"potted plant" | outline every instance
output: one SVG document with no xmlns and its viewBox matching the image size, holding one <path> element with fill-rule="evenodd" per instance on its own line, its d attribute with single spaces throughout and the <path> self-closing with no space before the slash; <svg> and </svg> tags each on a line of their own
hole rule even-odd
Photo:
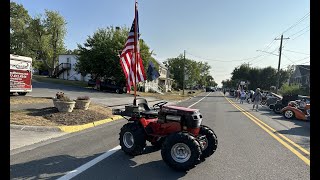
<svg viewBox="0 0 320 180">
<path fill-rule="evenodd" d="M 75 106 L 75 101 L 72 100 L 68 97 L 63 95 L 59 97 L 54 98 L 56 99 L 54 100 L 53 101 L 55 106 L 58 110 L 60 112 L 72 112 Z"/>
<path fill-rule="evenodd" d="M 76 109 L 80 109 L 87 110 L 89 107 L 91 101 L 89 97 L 87 96 L 80 96 L 75 100 L 76 104 L 75 102 L 75 107 Z"/>
<path fill-rule="evenodd" d="M 52 98 L 54 106 L 55 108 L 56 106 L 56 101 L 57 101 L 63 97 L 64 97 L 64 93 L 62 92 L 57 92 L 56 95 L 56 97 Z"/>
</svg>

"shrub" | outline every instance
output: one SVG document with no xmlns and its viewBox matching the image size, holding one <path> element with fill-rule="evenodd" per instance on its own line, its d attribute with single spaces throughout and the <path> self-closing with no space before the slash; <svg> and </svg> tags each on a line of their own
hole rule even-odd
<svg viewBox="0 0 320 180">
<path fill-rule="evenodd" d="M 77 97 L 77 100 L 90 100 L 90 97 L 88 96 L 81 96 Z"/>
<path fill-rule="evenodd" d="M 72 102 L 74 100 L 71 100 L 68 96 L 64 96 L 58 99 L 61 101 L 68 102 Z"/>
<path fill-rule="evenodd" d="M 56 99 L 60 99 L 64 97 L 64 93 L 62 92 L 57 92 L 56 95 Z"/>
<path fill-rule="evenodd" d="M 300 85 L 294 85 L 284 84 L 280 89 L 280 94 L 285 95 L 300 94 L 302 94 L 302 89 L 298 86 Z"/>
</svg>

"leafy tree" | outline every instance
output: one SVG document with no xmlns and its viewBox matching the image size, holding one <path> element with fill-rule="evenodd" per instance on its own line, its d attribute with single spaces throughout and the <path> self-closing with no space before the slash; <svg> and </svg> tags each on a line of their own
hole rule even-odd
<svg viewBox="0 0 320 180">
<path fill-rule="evenodd" d="M 182 89 L 183 87 L 183 74 L 185 73 L 186 78 L 185 79 L 185 87 L 188 86 L 193 86 L 197 85 L 202 86 L 207 85 L 216 86 L 217 84 L 214 80 L 212 76 L 209 75 L 209 71 L 211 67 L 207 63 L 199 62 L 189 59 L 184 59 L 183 55 L 181 53 L 179 56 L 175 58 L 171 58 L 167 59 L 168 60 L 164 62 L 166 66 L 172 74 L 171 78 L 174 79 L 176 84 L 177 88 Z M 185 67 L 185 71 L 183 71 L 183 67 Z"/>
<path fill-rule="evenodd" d="M 279 90 L 280 94 L 285 95 L 298 94 L 302 94 L 302 92 L 299 86 L 300 85 L 289 85 L 288 83 L 284 83 L 286 84 L 283 84 L 281 88 Z"/>
<path fill-rule="evenodd" d="M 28 28 L 31 18 L 28 13 L 29 12 L 25 9 L 24 9 L 23 5 L 15 3 L 16 2 L 10 2 L 10 53 L 25 56 L 31 56 L 30 48 L 28 47 L 28 43 L 27 38 L 28 40 L 28 35 L 26 29 Z"/>
<path fill-rule="evenodd" d="M 125 45 L 128 36 L 129 28 L 124 27 L 117 29 L 112 26 L 104 29 L 98 29 L 93 35 L 88 37 L 86 41 L 83 45 L 78 44 L 78 62 L 76 66 L 77 71 L 81 73 L 90 74 L 97 77 L 101 77 L 114 79 L 119 83 L 125 83 L 125 77 L 121 67 L 119 56 Z M 151 58 L 151 54 L 147 45 L 141 38 L 140 41 L 140 52 L 146 72 L 148 66 L 148 62 Z"/>
<path fill-rule="evenodd" d="M 246 64 L 242 64 L 241 66 L 237 67 L 233 70 L 231 80 L 223 81 L 223 85 L 227 87 L 232 86 L 232 88 L 237 88 L 238 84 L 242 81 L 248 81 L 250 82 L 249 89 L 255 89 L 259 87 L 260 88 L 264 90 L 269 90 L 271 86 L 276 86 L 277 82 L 277 73 L 276 69 L 272 68 L 271 66 L 263 68 L 252 68 L 250 67 Z M 290 70 L 282 70 L 281 68 L 280 73 L 280 86 L 285 83 L 288 79 L 289 78 Z"/>
<path fill-rule="evenodd" d="M 54 74 L 55 68 L 58 64 L 58 55 L 64 53 L 66 50 L 64 46 L 64 39 L 66 32 L 66 22 L 62 16 L 56 11 L 45 10 L 45 14 L 46 18 L 44 20 L 44 26 L 45 26 L 48 38 L 48 46 L 49 48 L 47 49 L 48 53 L 48 56 L 46 60 L 45 58 L 46 64 L 49 68 L 49 72 L 51 75 Z"/>
</svg>

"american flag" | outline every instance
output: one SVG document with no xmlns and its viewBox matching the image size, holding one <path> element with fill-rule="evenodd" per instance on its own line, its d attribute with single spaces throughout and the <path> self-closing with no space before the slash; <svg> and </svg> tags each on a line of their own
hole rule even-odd
<svg viewBox="0 0 320 180">
<path fill-rule="evenodd" d="M 120 56 L 120 62 L 126 78 L 127 80 L 127 89 L 130 93 L 131 86 L 135 86 L 135 73 L 134 73 L 136 68 L 135 65 L 134 49 L 135 43 L 135 32 L 134 34 L 135 28 L 135 20 L 134 20 L 131 27 L 125 46 Z M 146 76 L 143 64 L 143 62 L 140 56 L 139 49 L 139 37 L 138 35 L 137 42 L 137 56 L 138 58 L 136 76 L 136 83 L 141 82 L 146 80 Z M 139 34 L 138 17 L 137 6 L 137 2 L 135 8 L 136 8 L 137 28 L 137 35 Z"/>
</svg>

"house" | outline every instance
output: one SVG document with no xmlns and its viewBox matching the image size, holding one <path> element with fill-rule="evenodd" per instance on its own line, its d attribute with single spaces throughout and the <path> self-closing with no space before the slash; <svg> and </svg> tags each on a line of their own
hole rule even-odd
<svg viewBox="0 0 320 180">
<path fill-rule="evenodd" d="M 171 91 L 172 91 L 172 87 L 173 79 L 168 77 L 170 75 L 167 67 L 165 67 L 165 65 L 156 60 L 156 61 L 159 65 L 159 72 L 160 76 L 156 79 L 152 81 L 145 81 L 144 84 L 144 91 L 147 92 L 154 91 L 160 93 Z"/>
<path fill-rule="evenodd" d="M 55 71 L 55 77 L 57 77 L 60 79 L 68 80 L 85 81 L 87 82 L 91 77 L 91 75 L 82 76 L 82 75 L 75 70 L 75 67 L 78 60 L 76 55 L 70 54 L 62 54 L 58 56 L 59 64 L 56 68 Z"/>
<path fill-rule="evenodd" d="M 291 76 L 289 80 L 289 84 L 297 84 L 301 87 L 308 88 L 310 88 L 310 65 L 295 65 L 294 68 L 293 74 Z"/>
</svg>

